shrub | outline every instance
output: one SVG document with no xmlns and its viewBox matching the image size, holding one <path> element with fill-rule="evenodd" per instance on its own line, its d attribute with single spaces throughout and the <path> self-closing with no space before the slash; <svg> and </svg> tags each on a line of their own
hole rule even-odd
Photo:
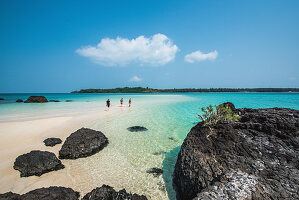
<svg viewBox="0 0 299 200">
<path fill-rule="evenodd" d="M 222 122 L 234 122 L 239 120 L 240 116 L 234 113 L 228 105 L 224 106 L 226 105 L 220 104 L 222 105 L 214 106 L 210 105 L 206 107 L 202 107 L 201 110 L 203 113 L 202 115 L 198 114 L 197 113 L 198 117 L 197 118 L 202 120 L 203 122 L 204 120 L 204 126 L 210 126 L 208 127 L 215 126 L 219 121 Z"/>
</svg>

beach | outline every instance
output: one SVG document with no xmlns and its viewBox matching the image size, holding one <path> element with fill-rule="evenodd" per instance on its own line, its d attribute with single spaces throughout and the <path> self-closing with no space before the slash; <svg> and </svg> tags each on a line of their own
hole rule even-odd
<svg viewBox="0 0 299 200">
<path fill-rule="evenodd" d="M 53 186 L 60 186 L 69 187 L 81 193 L 81 197 L 95 188 L 104 184 L 112 186 L 117 190 L 125 189 L 129 192 L 146 195 L 150 199 L 175 199 L 175 193 L 172 187 L 172 173 L 180 147 L 190 129 L 199 121 L 196 117 L 199 107 L 226 101 L 233 101 L 237 107 L 275 107 L 278 103 L 283 107 L 299 108 L 299 94 L 275 94 L 190 94 L 136 95 L 89 95 L 81 96 L 77 94 L 59 95 L 55 97 L 63 102 L 32 105 L 3 102 L 0 118 L 0 194 L 10 191 L 22 194 L 37 188 Z M 13 169 L 14 160 L 20 155 L 35 150 L 49 151 L 54 153 L 58 156 L 62 143 L 50 148 L 44 145 L 43 140 L 49 137 L 58 137 L 64 142 L 66 137 L 82 127 L 89 128 L 103 132 L 109 140 L 109 144 L 101 151 L 91 156 L 74 160 L 61 159 L 66 168 L 46 173 L 41 176 L 20 177 L 19 171 Z M 129 132 L 126 128 L 136 125 L 147 127 L 148 131 L 135 133 Z M 119 97 L 124 97 L 126 106 L 129 97 L 132 97 L 133 103 L 132 107 L 119 107 Z M 146 172 L 154 167 L 163 169 L 163 175 L 156 177 Z M 107 111 L 105 107 L 105 100 L 111 97 L 112 107 Z M 71 99 L 74 101 L 66 103 L 64 99 Z M 11 99 L 21 95 L 14 95 Z M 54 98 L 50 94 L 47 98 Z"/>
</svg>

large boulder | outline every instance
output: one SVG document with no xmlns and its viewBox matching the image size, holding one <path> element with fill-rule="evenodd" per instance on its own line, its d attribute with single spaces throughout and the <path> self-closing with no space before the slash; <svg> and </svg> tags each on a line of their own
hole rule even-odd
<svg viewBox="0 0 299 200">
<path fill-rule="evenodd" d="M 24 101 L 21 99 L 18 99 L 15 101 L 19 103 L 22 102 Z"/>
<path fill-rule="evenodd" d="M 10 192 L 6 192 L 8 193 L 0 194 L 0 200 L 21 200 L 21 195 L 14 193 Z"/>
<path fill-rule="evenodd" d="M 56 145 L 57 144 L 63 143 L 61 142 L 63 141 L 59 138 L 48 138 L 43 141 L 46 147 L 47 146 L 51 146 L 52 147 Z"/>
<path fill-rule="evenodd" d="M 21 174 L 19 175 L 22 177 L 26 177 L 35 175 L 36 176 L 40 176 L 45 173 L 62 169 L 64 168 L 64 166 L 54 153 L 45 151 L 34 150 L 29 153 L 25 154 L 22 155 L 17 157 L 14 163 L 14 169 L 19 170 Z"/>
<path fill-rule="evenodd" d="M 31 96 L 23 103 L 43 103 L 48 102 L 47 98 L 43 96 Z"/>
<path fill-rule="evenodd" d="M 79 194 L 79 193 L 70 188 L 60 187 L 50 187 L 48 188 L 41 188 L 34 190 L 22 195 L 17 194 L 10 192 L 4 194 L 0 194 L 0 200 L 78 200 L 80 195 Z"/>
<path fill-rule="evenodd" d="M 111 187 L 107 185 L 102 185 L 102 187 L 99 187 L 86 194 L 82 199 L 83 200 L 147 200 L 147 198 L 143 195 L 142 195 L 127 193 L 125 189 L 121 190 L 118 192 L 116 191 Z"/>
<path fill-rule="evenodd" d="M 228 199 L 243 200 L 250 199 L 270 200 L 277 199 L 299 199 L 299 155 L 298 151 L 299 145 L 299 111 L 285 108 L 270 108 L 268 109 L 236 109 L 236 111 L 241 117 L 239 121 L 234 123 L 219 123 L 214 127 L 210 127 L 204 126 L 202 122 L 192 128 L 182 144 L 175 167 L 173 178 L 173 184 L 177 192 L 177 200 L 187 200 L 192 199 L 205 200 Z"/>
<path fill-rule="evenodd" d="M 98 152 L 104 148 L 108 144 L 108 140 L 107 138 L 102 132 L 94 130 L 87 128 L 82 128 L 72 133 L 68 138 L 67 136 L 66 140 L 62 146 L 61 150 L 59 152 L 59 158 L 62 159 L 75 159 L 90 156 Z"/>
</svg>

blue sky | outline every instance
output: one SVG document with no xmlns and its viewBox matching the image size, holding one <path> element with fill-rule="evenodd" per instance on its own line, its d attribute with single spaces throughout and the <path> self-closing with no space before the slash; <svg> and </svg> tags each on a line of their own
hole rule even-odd
<svg viewBox="0 0 299 200">
<path fill-rule="evenodd" d="M 140 86 L 156 88 L 201 88 L 230 87 L 234 88 L 253 87 L 299 87 L 299 1 L 293 0 L 249 1 L 223 1 L 219 0 L 175 1 L 63 1 L 1 0 L 0 8 L 0 92 L 67 92 L 84 88 L 109 88 L 129 86 Z"/>
</svg>

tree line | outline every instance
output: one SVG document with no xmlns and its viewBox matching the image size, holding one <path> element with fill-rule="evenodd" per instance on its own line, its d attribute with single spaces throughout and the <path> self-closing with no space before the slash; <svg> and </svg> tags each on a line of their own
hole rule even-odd
<svg viewBox="0 0 299 200">
<path fill-rule="evenodd" d="M 124 88 L 103 89 L 82 89 L 78 91 L 74 91 L 70 93 L 188 93 L 203 92 L 201 93 L 212 92 L 299 92 L 299 88 L 197 88 L 199 89 L 194 88 L 190 88 L 176 89 L 177 88 L 171 89 L 156 89 L 145 87 L 147 88 L 139 87 L 122 87 Z"/>
</svg>

